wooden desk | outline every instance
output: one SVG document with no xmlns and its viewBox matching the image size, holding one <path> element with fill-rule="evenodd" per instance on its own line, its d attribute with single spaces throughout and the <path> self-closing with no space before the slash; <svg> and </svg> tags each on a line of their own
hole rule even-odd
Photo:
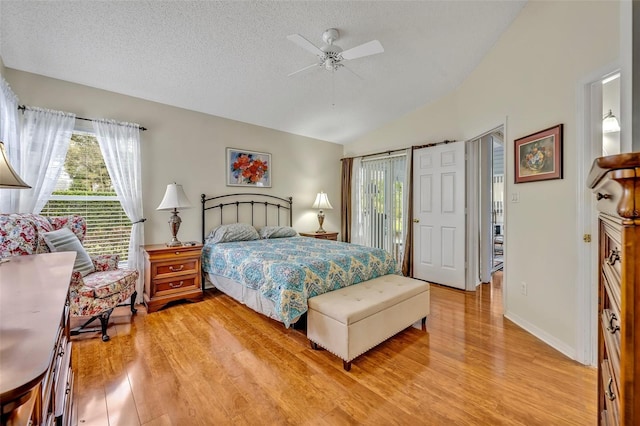
<svg viewBox="0 0 640 426">
<path fill-rule="evenodd" d="M 73 266 L 76 255 L 73 251 L 26 256 L 17 256 L 0 265 L 0 400 L 2 407 L 2 424 L 27 424 L 30 418 L 34 424 L 42 424 L 58 412 L 61 417 L 69 417 L 63 406 L 71 406 L 71 390 L 68 400 L 55 400 L 60 391 L 56 385 L 67 387 L 72 380 L 70 372 L 70 353 L 71 345 L 68 341 L 68 309 L 66 305 Z M 65 366 L 59 359 L 67 358 L 69 363 Z M 59 383 L 57 379 L 66 379 L 67 383 Z"/>
</svg>

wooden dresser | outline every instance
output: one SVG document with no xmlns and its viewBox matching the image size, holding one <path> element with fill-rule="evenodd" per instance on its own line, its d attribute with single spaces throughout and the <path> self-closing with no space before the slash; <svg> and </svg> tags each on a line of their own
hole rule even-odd
<svg viewBox="0 0 640 426">
<path fill-rule="evenodd" d="M 143 247 L 145 259 L 145 283 L 144 300 L 149 313 L 156 311 L 173 301 L 185 299 L 195 302 L 202 300 L 203 296 L 203 291 L 201 287 L 201 253 L 203 245 L 199 244 L 188 246 L 170 247 L 162 245 L 147 245 Z"/>
<path fill-rule="evenodd" d="M 73 391 L 73 373 L 71 369 L 71 343 L 69 339 L 69 310 L 67 302 L 71 275 L 76 254 L 72 252 L 64 252 L 12 257 L 8 262 L 0 264 L 0 400 L 2 408 L 1 425 L 76 425 Z"/>
<path fill-rule="evenodd" d="M 588 183 L 598 200 L 599 220 L 599 287 L 598 310 L 599 314 L 598 345 L 598 367 L 599 371 L 598 392 L 599 425 L 640 425 L 640 152 L 599 158 L 595 160 L 590 173 Z"/>
</svg>

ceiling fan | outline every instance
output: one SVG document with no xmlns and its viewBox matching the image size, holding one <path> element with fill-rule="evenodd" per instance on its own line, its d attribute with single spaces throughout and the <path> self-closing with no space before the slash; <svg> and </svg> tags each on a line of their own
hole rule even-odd
<svg viewBox="0 0 640 426">
<path fill-rule="evenodd" d="M 287 75 L 292 76 L 308 69 L 316 67 L 322 67 L 329 71 L 336 71 L 340 68 L 345 68 L 352 72 L 354 75 L 359 76 L 345 65 L 342 61 L 351 60 L 384 52 L 384 48 L 378 40 L 374 40 L 343 51 L 343 48 L 333 43 L 339 39 L 339 31 L 333 27 L 324 31 L 322 38 L 325 44 L 321 49 L 297 33 L 287 36 L 287 39 L 293 42 L 304 49 L 316 55 L 319 61 Z"/>
</svg>

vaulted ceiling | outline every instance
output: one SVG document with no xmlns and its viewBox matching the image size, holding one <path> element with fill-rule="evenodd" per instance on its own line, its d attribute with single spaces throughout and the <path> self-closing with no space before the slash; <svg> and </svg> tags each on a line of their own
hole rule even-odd
<svg viewBox="0 0 640 426">
<path fill-rule="evenodd" d="M 7 67 L 292 133 L 338 143 L 347 143 L 452 91 L 471 73 L 524 6 L 525 1 L 281 1 L 0 1 L 0 55 Z M 327 28 L 337 28 L 341 34 L 336 44 L 345 49 L 376 39 L 384 46 L 384 53 L 345 62 L 353 73 L 343 68 L 333 72 L 317 66 L 290 77 L 290 73 L 317 62 L 317 57 L 287 39 L 288 35 L 298 33 L 320 48 L 323 44 L 322 35 Z"/>
</svg>

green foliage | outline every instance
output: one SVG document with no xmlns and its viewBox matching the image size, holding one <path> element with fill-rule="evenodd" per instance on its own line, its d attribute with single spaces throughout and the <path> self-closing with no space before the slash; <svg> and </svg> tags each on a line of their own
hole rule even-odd
<svg viewBox="0 0 640 426">
<path fill-rule="evenodd" d="M 96 194 L 94 191 L 78 190 L 73 190 L 57 190 L 53 192 L 53 195 L 72 196 L 95 196 Z M 98 194 L 100 196 L 117 196 L 116 192 L 111 192 L 103 191 Z"/>
<path fill-rule="evenodd" d="M 90 192 L 96 192 L 113 191 L 111 181 L 99 147 L 98 142 L 94 135 L 77 134 L 73 134 L 71 140 L 65 161 L 65 169 L 72 180 L 70 190 Z"/>
</svg>

